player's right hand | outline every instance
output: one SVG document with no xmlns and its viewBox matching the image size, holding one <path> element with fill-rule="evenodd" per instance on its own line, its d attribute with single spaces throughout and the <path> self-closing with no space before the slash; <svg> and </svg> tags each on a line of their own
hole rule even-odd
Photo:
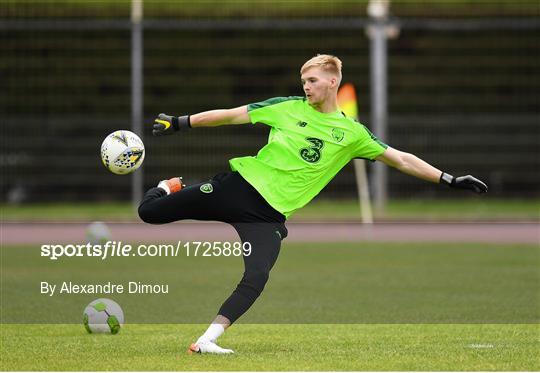
<svg viewBox="0 0 540 373">
<path fill-rule="evenodd" d="M 470 175 L 455 177 L 451 175 L 447 174 L 443 172 L 440 181 L 447 184 L 452 188 L 470 190 L 474 192 L 479 194 L 483 193 L 487 193 L 488 187 L 485 183 L 478 179 Z"/>
<path fill-rule="evenodd" d="M 488 188 L 486 184 L 480 180 L 470 175 L 455 177 L 451 185 L 450 186 L 454 188 L 471 190 L 479 194 L 488 192 Z"/>
<path fill-rule="evenodd" d="M 179 130 L 178 117 L 167 115 L 162 113 L 154 120 L 153 131 L 153 136 L 171 135 Z"/>
</svg>

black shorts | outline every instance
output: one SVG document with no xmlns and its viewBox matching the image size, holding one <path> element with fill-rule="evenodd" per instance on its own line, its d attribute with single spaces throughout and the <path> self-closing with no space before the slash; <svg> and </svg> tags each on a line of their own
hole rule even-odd
<svg viewBox="0 0 540 373">
<path fill-rule="evenodd" d="M 142 219 L 149 223 L 162 224 L 180 220 L 189 219 L 208 221 L 220 221 L 236 225 L 240 223 L 267 223 L 275 225 L 284 239 L 288 233 L 284 225 L 285 216 L 270 206 L 254 187 L 250 184 L 237 172 L 218 173 L 208 181 L 188 186 L 179 192 L 164 196 L 164 191 L 159 188 L 152 188 L 146 194 L 141 204 L 139 211 Z M 144 211 L 145 208 L 152 211 Z"/>
</svg>

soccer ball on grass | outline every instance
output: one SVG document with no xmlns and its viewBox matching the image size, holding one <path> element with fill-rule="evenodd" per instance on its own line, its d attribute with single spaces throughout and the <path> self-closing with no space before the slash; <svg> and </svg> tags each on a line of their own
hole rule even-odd
<svg viewBox="0 0 540 373">
<path fill-rule="evenodd" d="M 92 301 L 85 309 L 83 315 L 83 323 L 88 333 L 106 333 L 117 334 L 124 323 L 124 315 L 120 306 L 115 302 L 106 298 L 102 298 Z"/>
</svg>

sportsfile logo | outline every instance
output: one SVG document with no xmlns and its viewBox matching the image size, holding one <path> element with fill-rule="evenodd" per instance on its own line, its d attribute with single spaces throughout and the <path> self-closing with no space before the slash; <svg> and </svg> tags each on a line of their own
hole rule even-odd
<svg viewBox="0 0 540 373">
<path fill-rule="evenodd" d="M 41 257 L 47 257 L 52 260 L 56 260 L 61 257 L 99 257 L 103 260 L 109 257 L 123 257 L 130 256 L 133 247 L 129 244 L 123 245 L 121 241 L 118 242 L 114 241 L 109 241 L 102 245 L 94 245 L 90 243 L 82 244 L 68 244 L 64 245 L 58 244 L 46 244 L 41 246 Z"/>
<path fill-rule="evenodd" d="M 188 242 L 178 241 L 176 245 L 170 244 L 140 244 L 135 247 L 129 244 L 125 244 L 120 241 L 107 241 L 104 245 L 87 243 L 85 244 L 47 244 L 41 245 L 41 256 L 54 260 L 64 257 L 97 257 L 104 260 L 110 257 L 128 257 L 132 256 L 149 257 L 205 256 L 209 257 L 216 256 L 249 256 L 251 253 L 251 246 L 250 242 L 222 242 L 218 241 L 210 242 L 204 242 L 198 241 Z"/>
</svg>

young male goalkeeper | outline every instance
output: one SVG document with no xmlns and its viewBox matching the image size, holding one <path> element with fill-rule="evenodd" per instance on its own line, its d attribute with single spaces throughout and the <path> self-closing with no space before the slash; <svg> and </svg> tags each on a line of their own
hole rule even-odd
<svg viewBox="0 0 540 373">
<path fill-rule="evenodd" d="M 140 218 L 147 223 L 160 224 L 186 219 L 222 221 L 231 224 L 237 231 L 241 240 L 252 245 L 251 255 L 244 256 L 245 272 L 237 287 L 221 307 L 215 319 L 204 334 L 189 348 L 188 352 L 211 353 L 232 353 L 232 350 L 219 347 L 216 343 L 217 338 L 251 306 L 262 292 L 279 253 L 281 241 L 288 235 L 284 222 L 293 213 L 304 206 L 318 194 L 351 159 L 360 158 L 380 161 L 404 173 L 434 183 L 445 184 L 453 188 L 468 189 L 477 193 L 487 193 L 487 185 L 470 175 L 458 177 L 442 172 L 412 154 L 393 149 L 380 141 L 365 127 L 342 113 L 337 104 L 337 92 L 342 76 L 341 71 L 342 63 L 336 56 L 319 55 L 307 61 L 300 70 L 305 97 L 281 97 L 226 110 L 215 110 L 178 117 L 160 114 L 153 127 L 153 135 L 158 136 L 179 133 L 188 136 L 191 128 L 250 123 L 263 123 L 271 127 L 268 143 L 256 155 L 230 159 L 231 171 L 217 175 L 207 182 L 185 187 L 178 177 L 163 181 L 146 193 L 138 210 Z"/>
</svg>

